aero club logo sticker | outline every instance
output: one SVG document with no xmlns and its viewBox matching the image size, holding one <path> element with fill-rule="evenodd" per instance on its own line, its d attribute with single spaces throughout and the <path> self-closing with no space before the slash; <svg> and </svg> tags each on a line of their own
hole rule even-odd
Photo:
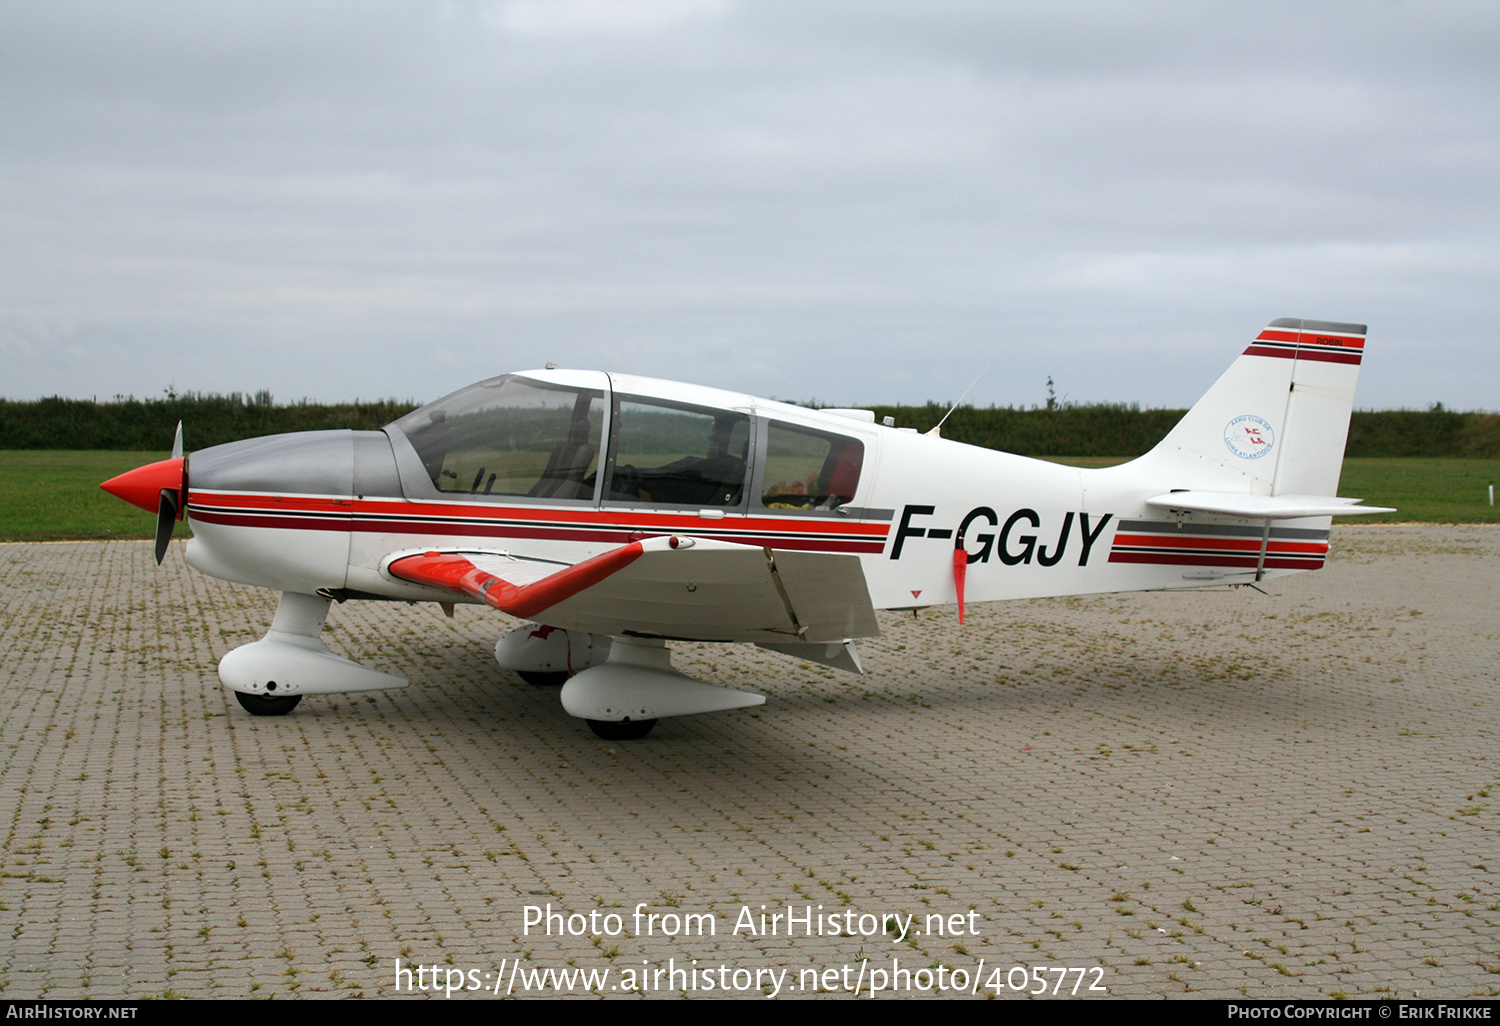
<svg viewBox="0 0 1500 1026">
<path fill-rule="evenodd" d="M 1226 426 L 1224 433 L 1225 444 L 1233 454 L 1242 459 L 1257 459 L 1269 453 L 1274 445 L 1274 432 L 1272 426 L 1265 419 L 1252 415 L 1242 415 L 1231 420 Z"/>
</svg>

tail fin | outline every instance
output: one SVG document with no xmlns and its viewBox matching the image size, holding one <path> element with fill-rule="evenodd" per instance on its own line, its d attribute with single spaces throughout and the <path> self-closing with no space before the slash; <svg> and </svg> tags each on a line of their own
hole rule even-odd
<svg viewBox="0 0 1500 1026">
<path fill-rule="evenodd" d="M 1143 462 L 1181 477 L 1183 488 L 1272 496 L 1285 495 L 1336 496 L 1366 329 L 1365 325 L 1285 318 L 1272 321 Z"/>
</svg>

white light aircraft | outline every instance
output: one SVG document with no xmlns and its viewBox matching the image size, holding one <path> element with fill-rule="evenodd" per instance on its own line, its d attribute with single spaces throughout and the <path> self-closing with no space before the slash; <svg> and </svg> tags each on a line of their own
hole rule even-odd
<svg viewBox="0 0 1500 1026">
<path fill-rule="evenodd" d="M 181 429 L 173 458 L 128 472 L 102 485 L 110 493 L 158 514 L 157 559 L 162 560 L 176 518 L 190 521 L 187 563 L 212 577 L 278 590 L 281 600 L 267 635 L 223 656 L 218 676 L 251 714 L 287 714 L 304 695 L 401 687 L 406 680 L 335 656 L 318 639 L 332 601 L 367 599 L 486 604 L 531 623 L 503 636 L 494 649 L 499 664 L 535 684 L 562 684 L 562 706 L 606 739 L 642 738 L 658 719 L 761 704 L 763 696 L 694 680 L 673 670 L 666 645 L 673 640 L 740 642 L 862 673 L 854 641 L 878 633 L 875 610 L 912 610 L 974 601 L 1247 584 L 1323 566 L 1332 516 L 1385 511 L 1335 497 L 1366 330 L 1362 325 L 1281 318 L 1271 323 L 1157 447 L 1133 462 L 1102 469 L 1071 468 L 877 424 L 869 411 L 809 409 L 718 390 L 613 373 L 550 369 L 494 377 L 420 408 L 379 431 L 320 431 L 255 438 L 181 455 Z"/>
</svg>

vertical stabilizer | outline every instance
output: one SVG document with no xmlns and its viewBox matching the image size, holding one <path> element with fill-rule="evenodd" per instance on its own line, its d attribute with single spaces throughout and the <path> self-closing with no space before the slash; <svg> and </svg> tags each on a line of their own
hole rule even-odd
<svg viewBox="0 0 1500 1026">
<path fill-rule="evenodd" d="M 1272 321 L 1178 424 L 1142 461 L 1181 476 L 1181 488 L 1210 489 L 1266 496 L 1292 494 L 1331 496 L 1336 494 L 1366 331 L 1365 325 L 1285 318 Z"/>
</svg>

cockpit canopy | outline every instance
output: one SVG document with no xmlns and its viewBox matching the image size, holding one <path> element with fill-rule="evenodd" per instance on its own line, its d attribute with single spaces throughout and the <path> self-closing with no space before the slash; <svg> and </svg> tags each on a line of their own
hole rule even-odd
<svg viewBox="0 0 1500 1026">
<path fill-rule="evenodd" d="M 615 393 L 606 375 L 597 374 L 599 387 L 548 381 L 512 374 L 478 383 L 413 412 L 390 425 L 387 432 L 410 443 L 410 454 L 403 460 L 399 441 L 396 447 L 407 497 L 555 501 L 632 506 L 831 511 L 854 500 L 865 448 L 859 439 L 817 428 L 654 396 Z"/>
<path fill-rule="evenodd" d="M 509 375 L 476 384 L 400 418 L 393 426 L 403 433 L 414 449 L 430 482 L 439 493 L 576 499 L 592 498 L 606 408 L 603 391 L 556 387 Z"/>
</svg>

